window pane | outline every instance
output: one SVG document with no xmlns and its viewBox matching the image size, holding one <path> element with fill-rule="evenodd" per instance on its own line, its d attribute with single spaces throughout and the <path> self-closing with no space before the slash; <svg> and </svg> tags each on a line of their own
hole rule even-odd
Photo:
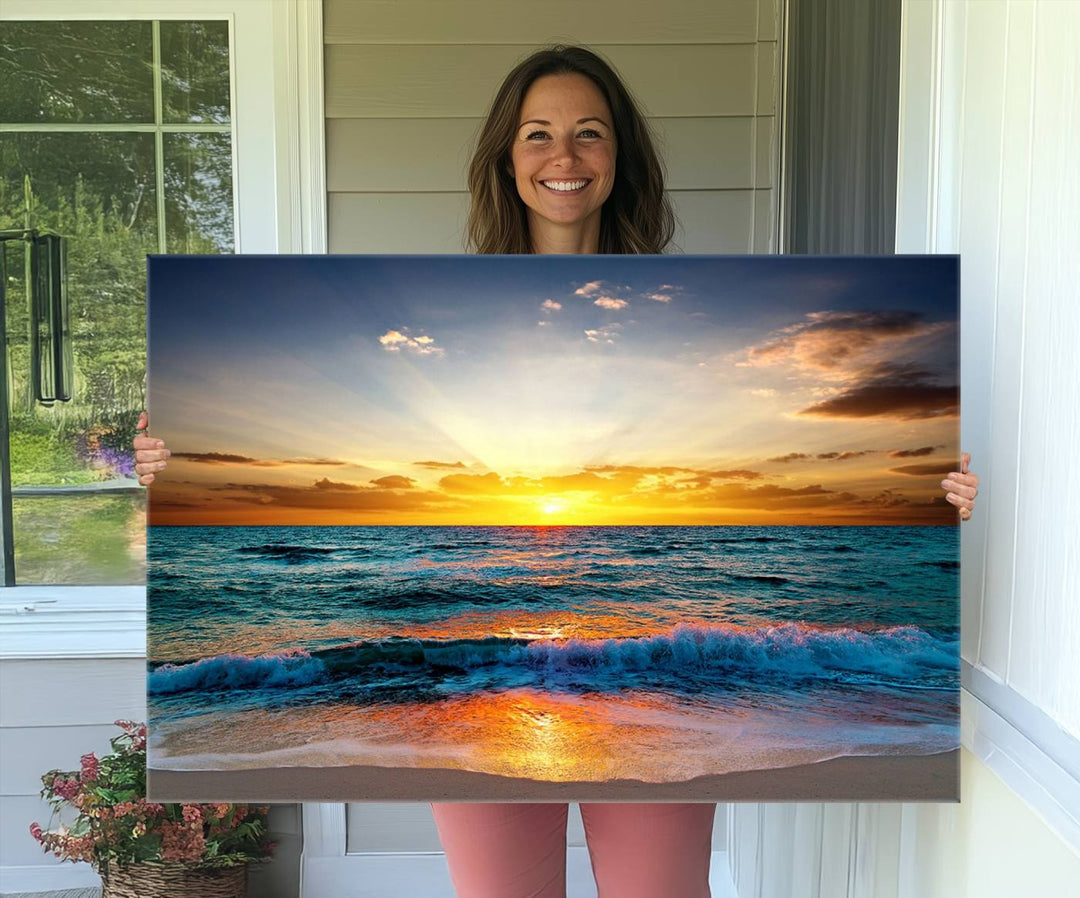
<svg viewBox="0 0 1080 898">
<path fill-rule="evenodd" d="M 154 122 L 152 47 L 152 27 L 150 21 L 117 21 L 19 22 L 5 21 L 0 32 L 0 121 L 7 123 L 150 123 Z"/>
<path fill-rule="evenodd" d="M 67 237 L 68 294 L 73 351 L 74 388 L 72 401 L 45 406 L 35 401 L 30 375 L 30 328 L 23 241 L 2 243 L 6 265 L 4 326 L 8 343 L 11 455 L 16 573 L 18 583 L 116 584 L 144 582 L 145 490 L 122 488 L 134 483 L 131 440 L 139 411 L 145 407 L 145 259 L 166 237 L 169 252 L 232 252 L 234 245 L 231 134 L 172 134 L 33 130 L 41 125 L 154 124 L 153 22 L 127 22 L 5 22 L 0 35 L 0 120 L 29 129 L 0 134 L 0 229 L 33 228 Z M 230 123 L 229 25 L 223 22 L 160 22 L 163 115 L 169 123 Z M 34 492 L 65 487 L 80 491 L 46 495 Z M 164 170 L 157 170 L 157 147 L 164 149 Z M 159 177 L 167 184 L 163 195 L 156 189 Z"/>
<path fill-rule="evenodd" d="M 230 96 L 228 22 L 222 21 L 187 22 L 162 21 L 160 26 L 162 79 L 163 121 L 167 123 L 228 123 L 230 119 Z"/>
<path fill-rule="evenodd" d="M 227 134 L 164 134 L 166 237 L 167 253 L 232 253 L 234 246 L 231 137 Z"/>
<path fill-rule="evenodd" d="M 16 573 L 20 584 L 62 584 L 73 585 L 136 584 L 145 582 L 145 528 L 146 498 L 144 490 L 138 489 L 125 494 L 61 496 L 37 498 L 14 498 L 13 503 L 13 526 Z"/>
<path fill-rule="evenodd" d="M 6 330 L 10 381 L 11 471 L 13 487 L 78 485 L 133 478 L 130 442 L 137 416 L 145 401 L 145 255 L 158 249 L 153 134 L 81 133 L 0 133 L 0 229 L 29 226 L 67 236 L 68 288 L 74 367 L 73 400 L 47 407 L 34 401 L 30 372 L 24 245 L 21 241 L 6 241 Z M 143 563 L 126 550 L 142 521 L 142 498 L 112 496 L 17 497 L 13 506 L 17 582 L 94 583 L 141 583 Z"/>
</svg>

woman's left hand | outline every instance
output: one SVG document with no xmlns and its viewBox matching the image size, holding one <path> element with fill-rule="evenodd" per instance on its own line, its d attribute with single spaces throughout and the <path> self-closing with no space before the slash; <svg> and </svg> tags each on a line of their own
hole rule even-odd
<svg viewBox="0 0 1080 898">
<path fill-rule="evenodd" d="M 958 508 L 961 521 L 967 521 L 971 516 L 974 505 L 974 500 L 978 493 L 979 477 L 973 473 L 969 473 L 968 468 L 970 461 L 970 455 L 962 452 L 960 472 L 950 472 L 940 486 L 947 491 L 945 499 Z"/>
</svg>

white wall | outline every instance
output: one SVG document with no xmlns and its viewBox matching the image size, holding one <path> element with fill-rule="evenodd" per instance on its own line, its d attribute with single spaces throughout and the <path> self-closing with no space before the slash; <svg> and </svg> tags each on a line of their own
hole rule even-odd
<svg viewBox="0 0 1080 898">
<path fill-rule="evenodd" d="M 1017 895 L 1066 896 L 1080 891 L 1080 587 L 1080 478 L 1075 460 L 1080 438 L 1080 253 L 1076 252 L 1080 226 L 1080 3 L 1057 0 L 904 0 L 897 236 L 899 252 L 958 252 L 962 260 L 962 441 L 984 483 L 974 518 L 962 531 L 962 654 L 964 665 L 961 804 L 738 807 L 731 812 L 729 841 L 739 895 L 766 898 L 833 896 L 888 898 L 1004 898 Z"/>
</svg>

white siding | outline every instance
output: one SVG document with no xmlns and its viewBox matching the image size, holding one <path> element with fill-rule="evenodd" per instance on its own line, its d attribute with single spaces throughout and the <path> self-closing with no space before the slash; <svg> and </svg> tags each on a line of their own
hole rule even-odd
<svg viewBox="0 0 1080 898">
<path fill-rule="evenodd" d="M 86 659 L 62 660 L 0 660 L 3 701 L 0 705 L 0 794 L 4 806 L 0 818 L 0 868 L 41 865 L 53 862 L 28 833 L 32 820 L 46 826 L 52 809 L 39 797 L 41 775 L 52 768 L 78 770 L 80 755 L 92 751 L 106 754 L 110 749 L 108 739 L 120 733 L 111 721 L 124 718 L 139 720 L 145 719 L 145 661 L 137 659 Z"/>
<path fill-rule="evenodd" d="M 669 171 L 668 183 L 679 220 L 675 246 L 687 253 L 775 251 L 777 198 L 774 188 L 779 87 L 778 0 L 744 0 L 720 4 L 683 0 L 660 7 L 648 2 L 551 3 L 543 8 L 544 21 L 574 22 L 573 32 L 538 34 L 535 7 L 522 3 L 480 2 L 450 6 L 433 0 L 400 0 L 396 3 L 330 0 L 325 3 L 328 225 L 330 252 L 397 253 L 455 253 L 464 251 L 463 230 L 467 209 L 466 170 L 477 131 L 496 87 L 510 67 L 538 46 L 557 41 L 589 44 L 613 61 L 647 111 Z"/>
</svg>

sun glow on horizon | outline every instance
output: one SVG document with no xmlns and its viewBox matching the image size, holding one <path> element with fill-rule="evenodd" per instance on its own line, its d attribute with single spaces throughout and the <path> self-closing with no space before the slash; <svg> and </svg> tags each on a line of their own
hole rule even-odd
<svg viewBox="0 0 1080 898">
<path fill-rule="evenodd" d="M 540 508 L 543 513 L 549 515 L 559 514 L 564 513 L 567 509 L 567 503 L 561 499 L 545 497 L 541 502 Z"/>
</svg>

